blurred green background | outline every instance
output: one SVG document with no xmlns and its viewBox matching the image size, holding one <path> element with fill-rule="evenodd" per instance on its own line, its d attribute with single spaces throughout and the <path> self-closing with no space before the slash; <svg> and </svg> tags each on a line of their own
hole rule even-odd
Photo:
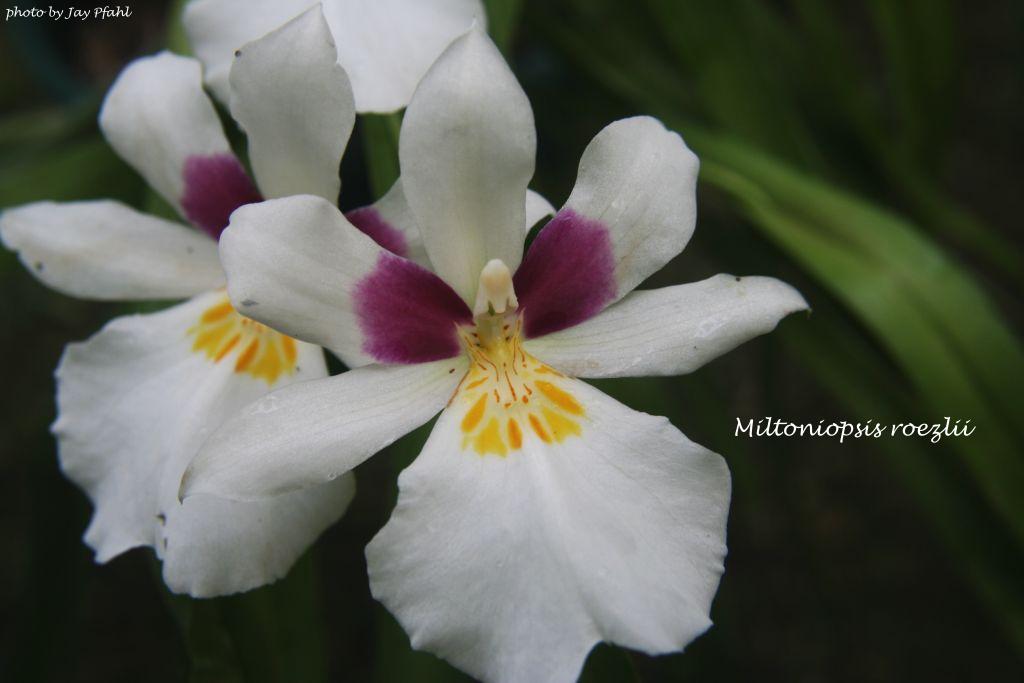
<svg viewBox="0 0 1024 683">
<path fill-rule="evenodd" d="M 907 681 L 1020 680 L 1024 653 L 1024 428 L 1018 394 L 1024 379 L 1021 333 L 1024 100 L 1024 3 L 939 0 L 722 0 L 714 1 L 490 0 L 490 28 L 534 103 L 539 142 L 536 188 L 558 205 L 569 195 L 581 151 L 594 134 L 614 118 L 648 112 L 679 131 L 702 159 L 698 227 L 689 248 L 645 287 L 702 279 L 718 272 L 772 275 L 797 285 L 815 309 L 685 378 L 602 381 L 598 385 L 635 408 L 669 416 L 689 437 L 725 455 L 735 476 L 726 573 L 712 612 L 716 626 L 681 655 L 653 658 L 604 645 L 594 650 L 583 681 Z M 240 597 L 198 602 L 168 595 L 149 550 L 136 550 L 100 568 L 80 540 L 91 510 L 83 495 L 59 474 L 48 426 L 54 417 L 52 372 L 65 342 L 86 338 L 111 317 L 137 308 L 72 300 L 35 283 L 9 251 L 0 253 L 0 349 L 3 371 L 0 453 L 0 679 L 7 681 L 452 681 L 466 678 L 430 655 L 412 652 L 397 622 L 369 597 L 362 548 L 386 520 L 396 495 L 395 475 L 414 457 L 428 432 L 422 428 L 358 469 L 359 493 L 350 511 L 281 583 Z M 35 200 L 113 197 L 147 209 L 156 202 L 142 181 L 106 147 L 94 124 L 100 97 L 127 60 L 168 46 L 185 51 L 175 2 L 134 3 L 133 18 L 63 25 L 44 20 L 11 20 L 0 35 L 0 208 Z M 939 422 L 944 416 L 973 420 L 974 436 L 933 444 L 914 438 L 849 441 L 734 437 L 736 420 L 770 415 L 792 421 Z M 343 165 L 345 208 L 370 202 L 394 176 L 394 118 L 361 119 Z"/>
</svg>

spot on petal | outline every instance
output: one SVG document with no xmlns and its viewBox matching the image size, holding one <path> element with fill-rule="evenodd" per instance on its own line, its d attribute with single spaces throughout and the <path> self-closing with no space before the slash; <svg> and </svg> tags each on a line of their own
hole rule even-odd
<svg viewBox="0 0 1024 683">
<path fill-rule="evenodd" d="M 215 239 L 219 239 L 220 234 L 228 224 L 231 213 L 240 206 L 261 201 L 262 197 L 237 159 L 230 153 L 209 155 L 191 155 L 186 160 L 183 168 L 184 190 L 180 202 L 187 218 Z"/>
<path fill-rule="evenodd" d="M 385 220 L 375 208 L 368 206 L 349 211 L 344 215 L 355 227 L 375 241 L 378 245 L 399 256 L 408 256 L 408 245 L 405 236 Z"/>
<path fill-rule="evenodd" d="M 459 355 L 461 348 L 456 325 L 472 324 L 472 315 L 464 301 L 438 276 L 415 263 L 389 253 L 381 253 L 375 268 L 358 283 L 353 294 L 357 318 L 365 339 L 363 351 L 378 361 L 385 363 L 410 364 L 450 358 Z"/>
<path fill-rule="evenodd" d="M 616 296 L 616 285 L 614 274 L 615 261 L 608 230 L 601 222 L 589 219 L 570 210 L 562 210 L 541 230 L 512 279 L 524 319 L 525 337 L 534 338 L 574 326 L 596 315 Z"/>
</svg>

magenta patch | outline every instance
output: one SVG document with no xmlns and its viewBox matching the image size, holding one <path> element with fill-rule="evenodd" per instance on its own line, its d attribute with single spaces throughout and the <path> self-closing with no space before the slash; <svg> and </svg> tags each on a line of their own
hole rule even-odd
<svg viewBox="0 0 1024 683">
<path fill-rule="evenodd" d="M 413 262 L 389 253 L 381 253 L 375 269 L 358 283 L 354 293 L 357 317 L 365 339 L 363 351 L 382 363 L 411 364 L 439 360 L 456 356 L 462 351 L 455 326 L 472 324 L 472 312 L 450 286 L 433 273 Z"/>
<path fill-rule="evenodd" d="M 395 254 L 405 257 L 408 255 L 408 246 L 405 236 L 385 220 L 373 206 L 366 206 L 349 211 L 344 215 L 355 227 L 375 241 L 380 246 Z"/>
<path fill-rule="evenodd" d="M 215 239 L 219 239 L 221 232 L 227 227 L 231 213 L 240 206 L 262 201 L 262 197 L 237 159 L 230 153 L 207 155 L 191 155 L 186 159 L 183 170 L 185 188 L 180 201 L 187 218 Z"/>
<path fill-rule="evenodd" d="M 615 260 L 607 228 L 598 221 L 585 218 L 568 209 L 562 209 L 538 234 L 514 276 L 513 283 L 524 321 L 524 331 L 527 337 L 535 338 L 574 326 L 594 316 L 615 298 L 617 289 L 614 277 Z"/>
</svg>

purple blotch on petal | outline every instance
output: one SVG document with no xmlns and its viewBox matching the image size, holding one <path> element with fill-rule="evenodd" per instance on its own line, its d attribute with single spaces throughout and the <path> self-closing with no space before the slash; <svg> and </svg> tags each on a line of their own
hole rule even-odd
<svg viewBox="0 0 1024 683">
<path fill-rule="evenodd" d="M 187 218 L 213 238 L 218 240 L 222 231 L 227 227 L 231 213 L 240 206 L 262 201 L 262 197 L 237 158 L 229 153 L 208 155 L 192 155 L 186 158 L 183 169 L 184 189 L 180 202 Z"/>
<path fill-rule="evenodd" d="M 355 227 L 375 241 L 380 246 L 395 254 L 404 257 L 408 255 L 408 245 L 405 237 L 402 233 L 387 222 L 373 206 L 366 206 L 349 211 L 344 215 Z"/>
<path fill-rule="evenodd" d="M 363 351 L 381 363 L 411 364 L 444 359 L 458 355 L 461 351 L 456 325 L 472 324 L 472 313 L 466 304 L 447 283 L 430 271 L 415 263 L 387 252 L 382 252 L 374 269 L 357 284 L 354 295 L 357 318 L 365 339 Z"/>
<path fill-rule="evenodd" d="M 615 298 L 617 289 L 614 277 L 615 260 L 608 230 L 600 221 L 590 219 L 564 208 L 544 227 L 535 239 L 513 278 L 514 287 L 524 319 L 524 331 L 527 337 L 535 338 L 574 326 L 594 316 Z"/>
</svg>

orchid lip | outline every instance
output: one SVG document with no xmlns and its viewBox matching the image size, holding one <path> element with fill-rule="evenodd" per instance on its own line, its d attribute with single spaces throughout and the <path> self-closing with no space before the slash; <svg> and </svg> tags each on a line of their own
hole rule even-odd
<svg viewBox="0 0 1024 683">
<path fill-rule="evenodd" d="M 481 272 L 473 325 L 459 326 L 458 332 L 471 364 L 452 398 L 452 404 L 463 413 L 459 426 L 463 450 L 472 450 L 482 457 L 490 454 L 503 457 L 522 449 L 528 440 L 537 440 L 543 445 L 552 445 L 582 434 L 582 419 L 586 414 L 585 409 L 562 383 L 565 376 L 535 358 L 522 347 L 523 319 L 514 290 L 510 271 L 502 261 L 496 259 L 489 262 Z"/>
</svg>

